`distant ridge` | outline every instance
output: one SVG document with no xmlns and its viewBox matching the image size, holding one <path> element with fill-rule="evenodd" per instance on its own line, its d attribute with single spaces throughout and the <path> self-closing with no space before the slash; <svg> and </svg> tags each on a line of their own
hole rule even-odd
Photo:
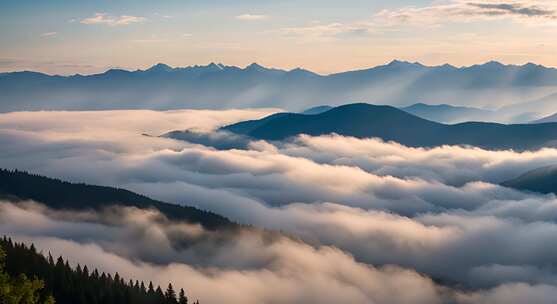
<svg viewBox="0 0 557 304">
<path fill-rule="evenodd" d="M 422 118 L 438 122 L 451 124 L 454 123 L 458 123 L 470 121 L 492 121 L 497 119 L 496 112 L 470 107 L 454 106 L 446 104 L 431 105 L 422 103 L 417 103 L 400 109 L 404 111 Z"/>
<path fill-rule="evenodd" d="M 198 70 L 201 69 L 212 70 L 216 69 L 221 70 L 231 69 L 238 70 L 252 70 L 290 72 L 306 72 L 321 76 L 327 76 L 338 75 L 348 73 L 367 71 L 380 68 L 418 68 L 431 69 L 454 70 L 470 70 L 487 68 L 494 69 L 502 69 L 506 68 L 515 69 L 544 69 L 557 71 L 557 67 L 551 67 L 533 63 L 520 64 L 506 64 L 496 61 L 488 61 L 484 63 L 458 67 L 447 63 L 439 65 L 426 65 L 419 62 L 412 62 L 394 59 L 388 63 L 367 68 L 339 72 L 335 72 L 327 74 L 321 74 L 299 67 L 291 69 L 285 69 L 273 67 L 266 67 L 258 63 L 254 62 L 242 68 L 242 67 L 220 63 L 211 62 L 204 65 L 177 66 L 173 67 L 167 64 L 161 62 L 157 63 L 152 66 L 145 69 L 128 69 L 120 67 L 110 68 L 104 72 L 88 74 L 75 74 L 66 76 L 57 74 L 51 74 L 35 71 L 25 70 L 0 72 L 0 76 L 7 74 L 20 73 L 33 73 L 47 76 L 70 77 L 77 75 L 84 77 L 104 74 L 109 71 L 114 70 L 123 71 L 132 73 L 137 72 L 155 71 L 159 70 L 170 71 Z"/>
<path fill-rule="evenodd" d="M 472 106 L 503 106 L 536 99 L 557 92 L 557 69 L 533 64 L 509 65 L 493 62 L 465 67 L 456 67 L 451 65 L 429 66 L 418 63 L 395 60 L 387 64 L 365 69 L 322 75 L 299 68 L 288 70 L 270 68 L 254 63 L 244 67 L 230 66 L 219 63 L 181 67 L 174 67 L 161 63 L 144 70 L 111 69 L 105 72 L 91 75 L 55 76 L 27 71 L 0 74 L 0 112 L 24 110 L 58 110 L 143 109 L 214 108 L 264 107 L 273 106 L 298 111 L 322 104 L 337 105 L 352 101 L 361 101 L 395 105 L 407 104 L 421 99 L 429 104 L 451 103 Z"/>
<path fill-rule="evenodd" d="M 553 165 L 539 168 L 529 171 L 513 179 L 503 182 L 502 185 L 508 187 L 527 191 L 543 193 L 552 193 L 557 194 L 557 165 Z"/>
<path fill-rule="evenodd" d="M 536 149 L 557 144 L 557 123 L 541 124 L 521 124 L 509 125 L 480 122 L 471 122 L 448 125 L 423 119 L 391 106 L 380 106 L 361 103 L 356 103 L 337 107 L 322 113 L 314 115 L 306 115 L 294 113 L 281 113 L 272 115 L 259 120 L 241 122 L 222 128 L 222 130 L 244 135 L 257 139 L 272 140 L 282 140 L 302 134 L 306 134 L 316 136 L 335 133 L 342 135 L 363 138 L 377 137 L 387 141 L 394 141 L 411 147 L 429 147 L 445 145 L 469 145 L 489 149 L 503 149 L 526 150 Z"/>
<path fill-rule="evenodd" d="M 546 123 L 553 123 L 557 122 L 557 113 L 556 113 L 549 116 L 544 117 L 540 119 L 532 121 L 531 123 L 533 124 Z"/>
</svg>

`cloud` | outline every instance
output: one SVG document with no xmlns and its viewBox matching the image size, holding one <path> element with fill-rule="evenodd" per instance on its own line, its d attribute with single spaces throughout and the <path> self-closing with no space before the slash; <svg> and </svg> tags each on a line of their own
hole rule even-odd
<svg viewBox="0 0 557 304">
<path fill-rule="evenodd" d="M 165 19 L 170 19 L 174 18 L 174 16 L 166 14 L 156 13 L 154 15 L 158 16 Z"/>
<path fill-rule="evenodd" d="M 80 21 L 80 23 L 90 25 L 96 25 L 119 26 L 125 26 L 130 25 L 136 23 L 141 23 L 146 21 L 147 19 L 143 17 L 124 15 L 117 17 L 110 16 L 104 13 L 97 13 L 92 17 L 86 18 Z"/>
<path fill-rule="evenodd" d="M 235 20 L 236 19 L 244 21 L 256 21 L 269 19 L 270 17 L 269 15 L 259 14 L 241 14 L 243 15 L 239 15 L 235 16 Z"/>
<path fill-rule="evenodd" d="M 70 259 L 73 265 L 79 263 L 98 268 L 102 271 L 118 272 L 125 277 L 156 282 L 164 286 L 169 280 L 178 288 L 185 288 L 192 297 L 200 298 L 205 303 L 432 303 L 439 303 L 443 292 L 431 280 L 413 271 L 394 266 L 378 268 L 357 262 L 350 256 L 335 248 L 326 246 L 314 247 L 279 235 L 269 236 L 256 230 L 249 230 L 221 235 L 182 223 L 172 222 L 153 211 L 142 211 L 131 208 L 106 210 L 101 214 L 64 212 L 60 213 L 32 204 L 16 205 L 1 201 L 0 206 L 0 231 L 14 235 L 16 239 L 35 243 L 39 249 L 51 251 L 55 255 L 61 254 Z M 399 288 L 405 288 L 405 293 L 395 292 Z"/>
<path fill-rule="evenodd" d="M 553 11 L 555 10 L 541 8 L 537 6 L 533 5 L 529 6 L 527 4 L 517 3 L 468 3 L 470 6 L 479 8 L 482 11 L 477 12 L 478 14 L 491 15 L 514 15 L 532 17 L 547 17 L 551 19 L 555 18 L 557 12 Z"/>
<path fill-rule="evenodd" d="M 557 18 L 557 7 L 552 1 L 510 0 L 503 1 L 493 0 L 480 0 L 476 1 L 466 0 L 453 0 L 446 3 L 439 3 L 428 6 L 418 7 L 412 6 L 395 9 L 386 9 L 381 11 L 374 16 L 374 19 L 377 24 L 390 25 L 432 25 L 444 23 L 483 21 L 506 19 L 521 23 L 544 25 L 554 22 Z"/>
<path fill-rule="evenodd" d="M 75 212 L 50 210 L 33 202 L 15 203 L 0 201 L 0 231 L 12 235 L 17 240 L 35 244 L 39 250 L 66 257 L 74 267 L 78 263 L 107 272 L 117 272 L 124 277 L 154 282 L 164 286 L 170 281 L 176 287 L 185 289 L 191 298 L 197 298 L 206 303 L 451 303 L 523 303 L 526 299 L 540 303 L 552 303 L 557 290 L 552 284 L 505 283 L 489 288 L 465 291 L 437 285 L 430 279 L 412 270 L 392 265 L 376 267 L 357 261 L 350 255 L 332 246 L 313 246 L 275 233 L 248 228 L 233 232 L 203 230 L 200 226 L 171 221 L 156 211 L 117 207 L 98 212 L 87 211 Z M 402 223 L 390 222 L 388 215 L 374 226 L 387 232 L 393 229 L 419 235 L 421 231 L 414 231 Z M 382 227 L 386 222 L 390 226 Z"/>
<path fill-rule="evenodd" d="M 54 36 L 58 34 L 57 32 L 44 32 L 46 33 L 42 33 L 41 36 L 44 37 L 49 37 Z"/>
<path fill-rule="evenodd" d="M 287 37 L 303 37 L 320 40 L 326 40 L 332 38 L 342 38 L 366 36 L 374 32 L 373 28 L 369 24 L 364 22 L 360 23 L 347 24 L 345 23 L 336 22 L 324 24 L 315 22 L 309 25 L 300 27 L 289 27 L 280 29 L 277 31 L 273 31 Z"/>
<path fill-rule="evenodd" d="M 97 246 L 100 250 L 124 259 L 140 259 L 165 275 L 169 263 L 187 271 L 212 269 L 221 283 L 234 278 L 247 283 L 240 289 L 263 303 L 269 290 L 256 282 L 274 283 L 288 291 L 295 288 L 288 281 L 306 287 L 309 294 L 314 295 L 316 280 L 329 282 L 319 288 L 337 288 L 337 283 L 330 283 L 331 278 L 315 272 L 315 276 L 286 276 L 293 268 L 307 269 L 303 261 L 318 258 L 325 251 L 337 252 L 334 261 L 350 261 L 349 272 L 360 273 L 360 268 L 382 269 L 395 265 L 401 272 L 420 273 L 450 286 L 462 286 L 473 289 L 471 293 L 452 290 L 464 304 L 475 300 L 505 303 L 502 296 L 513 295 L 514 290 L 551 295 L 557 285 L 557 270 L 551 264 L 557 252 L 557 198 L 553 195 L 525 193 L 498 186 L 496 183 L 531 169 L 557 162 L 557 148 L 536 151 L 490 151 L 472 147 L 413 148 L 376 139 L 359 139 L 337 135 L 300 137 L 283 143 L 235 139 L 224 133 L 212 132 L 217 126 L 263 116 L 274 110 L 172 111 L 21 112 L 0 115 L 0 166 L 27 170 L 69 180 L 119 186 L 172 203 L 188 204 L 216 212 L 243 223 L 284 232 L 297 238 L 295 245 L 276 246 L 291 253 L 301 252 L 294 260 L 276 254 L 251 237 L 228 236 L 238 242 L 215 241 L 224 236 L 207 235 L 194 226 L 168 222 L 155 213 L 136 213 L 129 210 L 123 216 L 87 216 L 90 230 L 68 228 L 72 222 L 58 214 L 56 229 L 41 208 L 24 209 L 45 215 L 20 221 L 37 223 L 32 230 L 24 230 L 20 225 L 5 225 L 2 230 L 37 240 L 59 239 L 77 246 Z M 340 281 L 338 302 L 370 302 L 374 294 L 361 285 L 370 275 L 366 269 L 358 281 L 333 278 L 332 282 Z M 138 235 L 170 235 L 198 242 L 197 234 L 205 241 L 188 249 L 171 247 L 172 237 L 142 241 L 134 231 L 148 231 Z M 182 141 L 150 136 L 183 129 L 197 131 Z M 322 300 L 297 291 L 277 303 Z M 116 247 L 110 237 L 124 237 L 138 242 Z M 348 285 L 360 296 L 353 298 L 340 292 Z M 104 240 L 85 233 L 101 232 L 109 238 Z M 229 296 L 235 294 L 221 285 L 214 285 Z M 434 300 L 439 294 L 439 286 L 433 288 Z M 200 281 L 215 283 L 212 279 L 201 277 Z M 17 219 L 16 212 L 5 219 Z M 217 248 L 206 254 L 203 248 Z M 63 237 L 55 233 L 71 231 Z M 148 244 L 156 244 L 157 253 Z M 338 274 L 337 268 L 326 270 Z"/>
<path fill-rule="evenodd" d="M 335 22 L 327 23 L 313 22 L 307 25 L 298 27 L 286 27 L 270 32 L 289 37 L 301 37 L 306 39 L 321 40 L 362 37 L 377 33 L 383 33 L 395 31 L 405 28 L 420 26 L 434 27 L 449 23 L 465 23 L 477 21 L 510 20 L 517 23 L 539 26 L 557 25 L 557 6 L 553 1 L 517 0 L 476 0 L 451 0 L 447 1 L 435 1 L 427 6 L 407 6 L 398 8 L 381 10 L 367 20 L 363 20 L 348 22 Z"/>
<path fill-rule="evenodd" d="M 174 41 L 169 39 L 150 38 L 148 39 L 136 39 L 130 40 L 130 42 L 139 43 L 162 43 Z"/>
<path fill-rule="evenodd" d="M 459 302 L 465 304 L 478 304 L 501 303 L 517 304 L 524 303 L 537 303 L 548 304 L 552 302 L 551 298 L 557 297 L 557 290 L 554 286 L 546 285 L 541 285 L 533 286 L 526 284 L 516 283 L 518 284 L 509 284 L 498 287 L 492 290 L 482 291 L 474 293 L 462 295 L 459 296 Z"/>
<path fill-rule="evenodd" d="M 417 177 L 427 180 L 435 180 L 452 185 L 462 185 L 468 182 L 481 180 L 493 183 L 499 183 L 519 175 L 529 170 L 557 163 L 557 149 L 543 149 L 536 151 L 515 152 L 511 151 L 491 151 L 473 147 L 453 146 L 446 146 L 431 148 L 414 148 L 373 138 L 363 139 L 333 135 L 314 137 L 303 135 L 296 139 L 293 144 L 286 144 L 280 147 L 281 153 L 292 156 L 310 159 L 318 163 L 325 163 L 358 167 L 381 176 L 388 175 L 399 177 Z"/>
</svg>

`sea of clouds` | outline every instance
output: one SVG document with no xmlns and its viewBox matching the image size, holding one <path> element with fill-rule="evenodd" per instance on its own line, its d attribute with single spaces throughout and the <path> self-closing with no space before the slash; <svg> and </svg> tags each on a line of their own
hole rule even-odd
<svg viewBox="0 0 557 304">
<path fill-rule="evenodd" d="M 36 202 L 16 203 L 0 201 L 0 234 L 7 234 L 82 264 L 165 285 L 171 281 L 206 303 L 552 303 L 557 295 L 557 198 L 553 195 L 526 193 L 503 187 L 497 184 L 532 169 L 557 163 L 557 148 L 528 152 L 490 151 L 469 147 L 412 148 L 376 139 L 359 139 L 334 135 L 316 137 L 300 136 L 285 142 L 251 141 L 212 131 L 217 127 L 238 121 L 258 118 L 277 111 L 273 109 L 218 111 L 191 110 L 177 111 L 23 112 L 0 114 L 0 167 L 24 170 L 66 180 L 121 187 L 168 202 L 194 206 L 221 214 L 237 222 L 265 229 L 247 228 L 235 232 L 207 231 L 199 226 L 169 220 L 157 212 L 125 208 L 114 208 L 100 212 L 62 212 L 50 210 Z M 175 130 L 186 129 L 199 133 L 191 142 L 157 136 Z M 220 138 L 231 142 L 225 147 L 213 144 Z"/>
</svg>

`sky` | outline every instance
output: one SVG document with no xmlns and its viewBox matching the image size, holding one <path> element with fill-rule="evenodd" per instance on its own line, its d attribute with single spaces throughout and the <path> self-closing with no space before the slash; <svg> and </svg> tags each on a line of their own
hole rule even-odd
<svg viewBox="0 0 557 304">
<path fill-rule="evenodd" d="M 215 62 L 231 65 L 243 66 L 256 62 L 265 66 L 289 69 L 300 67 L 321 73 L 330 73 L 379 65 L 395 59 L 419 62 L 430 65 L 450 64 L 462 66 L 495 60 L 511 64 L 521 64 L 532 62 L 549 66 L 557 66 L 557 41 L 554 37 L 557 29 L 557 0 L 394 0 L 388 1 L 352 0 L 342 1 L 320 0 L 285 0 L 145 1 L 135 0 L 113 1 L 56 1 L 0 0 L 0 71 L 33 70 L 52 74 L 97 73 L 110 68 L 143 69 L 160 62 L 175 66 L 185 66 Z"/>
</svg>

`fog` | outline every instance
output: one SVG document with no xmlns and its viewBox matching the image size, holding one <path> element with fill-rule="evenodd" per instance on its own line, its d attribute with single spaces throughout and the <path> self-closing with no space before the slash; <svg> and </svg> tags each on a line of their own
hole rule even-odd
<svg viewBox="0 0 557 304">
<path fill-rule="evenodd" d="M 84 263 L 135 278 L 177 283 L 205 303 L 264 303 L 320 302 L 329 303 L 523 303 L 528 295 L 529 302 L 551 303 L 556 295 L 557 271 L 554 266 L 557 245 L 557 198 L 553 195 L 525 193 L 497 185 L 536 167 L 557 163 L 557 149 L 522 152 L 484 150 L 472 147 L 411 148 L 377 139 L 359 139 L 334 135 L 315 137 L 303 135 L 289 142 L 248 141 L 232 150 L 230 146 L 216 148 L 209 142 L 188 142 L 153 136 L 175 130 L 194 129 L 198 132 L 209 132 L 216 127 L 241 120 L 260 117 L 278 110 L 194 111 L 155 112 L 151 111 L 53 112 L 0 114 L 0 167 L 21 169 L 67 180 L 122 187 L 164 201 L 195 206 L 216 212 L 236 221 L 267 229 L 244 229 L 241 233 L 209 232 L 196 225 L 172 222 L 156 212 L 116 208 L 98 213 L 62 213 L 49 210 L 35 203 L 17 204 L 2 202 L 0 209 L 0 232 L 68 257 L 74 263 Z"/>
</svg>

